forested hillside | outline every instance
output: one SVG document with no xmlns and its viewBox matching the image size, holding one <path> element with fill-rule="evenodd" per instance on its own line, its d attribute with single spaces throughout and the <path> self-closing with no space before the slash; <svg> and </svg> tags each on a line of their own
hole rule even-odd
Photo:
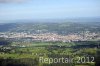
<svg viewBox="0 0 100 66">
<path fill-rule="evenodd" d="M 46 23 L 42 23 L 36 22 L 38 23 L 34 22 L 33 23 L 29 22 L 31 23 L 12 23 L 4 24 L 0 24 L 0 32 L 23 32 L 38 33 L 47 33 L 51 32 L 52 33 L 63 34 L 74 33 L 78 33 L 83 31 L 98 32 L 100 31 L 100 22 L 94 23 L 96 22 L 88 22 L 90 23 L 82 22 L 84 23 L 76 22 L 66 22 L 60 23 L 62 22 L 58 23 L 55 23 L 51 22 L 53 23 L 48 22 L 50 23 L 44 22 Z"/>
</svg>

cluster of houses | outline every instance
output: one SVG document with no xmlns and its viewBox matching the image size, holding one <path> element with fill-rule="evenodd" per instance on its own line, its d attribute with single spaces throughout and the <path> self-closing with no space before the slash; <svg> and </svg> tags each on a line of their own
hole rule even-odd
<svg viewBox="0 0 100 66">
<path fill-rule="evenodd" d="M 82 33 L 78 34 L 73 34 L 63 35 L 59 35 L 54 33 L 50 33 L 38 34 L 30 34 L 22 32 L 20 33 L 15 33 L 17 32 L 13 33 L 0 33 L 0 37 L 3 37 L 9 39 L 13 41 L 24 41 L 28 42 L 33 41 L 60 41 L 65 42 L 78 41 L 83 41 L 96 39 L 94 40 L 100 40 L 100 33 L 95 33 L 85 32 L 83 35 Z"/>
</svg>

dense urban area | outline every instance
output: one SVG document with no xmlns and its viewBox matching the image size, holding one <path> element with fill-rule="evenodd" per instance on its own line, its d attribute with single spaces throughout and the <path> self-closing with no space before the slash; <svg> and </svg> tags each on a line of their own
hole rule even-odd
<svg viewBox="0 0 100 66">
<path fill-rule="evenodd" d="M 66 35 L 60 35 L 53 33 L 48 33 L 34 34 L 22 32 L 21 33 L 15 32 L 10 33 L 6 32 L 4 33 L 0 33 L 0 37 L 3 37 L 10 40 L 17 40 L 15 41 L 19 40 L 26 41 L 26 42 L 37 41 L 60 41 L 65 42 L 78 41 L 94 41 L 92 40 L 96 41 L 100 40 L 100 33 L 91 33 L 88 31 L 87 31 L 83 33 L 78 34 L 80 33 L 74 33 Z"/>
</svg>

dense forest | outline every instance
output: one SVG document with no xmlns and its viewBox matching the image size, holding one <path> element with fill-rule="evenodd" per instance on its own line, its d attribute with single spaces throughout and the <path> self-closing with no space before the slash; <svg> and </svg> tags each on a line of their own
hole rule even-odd
<svg viewBox="0 0 100 66">
<path fill-rule="evenodd" d="M 99 66 L 100 64 L 100 58 L 98 57 L 100 57 L 99 53 L 100 55 L 100 50 L 99 45 L 100 47 L 100 42 L 98 41 L 83 41 L 78 42 L 69 42 L 71 43 L 67 42 L 39 42 L 25 43 L 27 44 L 23 43 L 17 43 L 19 42 L 15 43 L 11 42 L 6 43 L 6 45 L 0 45 L 0 66 Z M 45 62 L 43 63 L 39 62 L 39 58 L 41 57 L 48 58 L 60 58 L 62 57 L 67 58 L 71 57 L 69 58 L 74 58 L 73 63 L 69 62 L 71 63 L 45 63 Z M 22 45 L 26 45 L 26 47 L 23 47 L 15 46 L 13 45 L 18 45 L 18 44 Z M 3 41 L 8 41 L 4 39 L 0 39 L 0 44 Z M 78 59 L 78 57 L 82 59 L 83 60 Z"/>
</svg>

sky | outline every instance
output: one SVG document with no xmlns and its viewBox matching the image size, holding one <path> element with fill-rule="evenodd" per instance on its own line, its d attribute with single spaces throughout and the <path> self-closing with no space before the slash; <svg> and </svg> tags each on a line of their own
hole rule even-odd
<svg viewBox="0 0 100 66">
<path fill-rule="evenodd" d="M 56 19 L 71 18 L 87 17 L 100 17 L 100 0 L 0 0 L 0 20 L 13 20 L 28 19 Z"/>
</svg>

